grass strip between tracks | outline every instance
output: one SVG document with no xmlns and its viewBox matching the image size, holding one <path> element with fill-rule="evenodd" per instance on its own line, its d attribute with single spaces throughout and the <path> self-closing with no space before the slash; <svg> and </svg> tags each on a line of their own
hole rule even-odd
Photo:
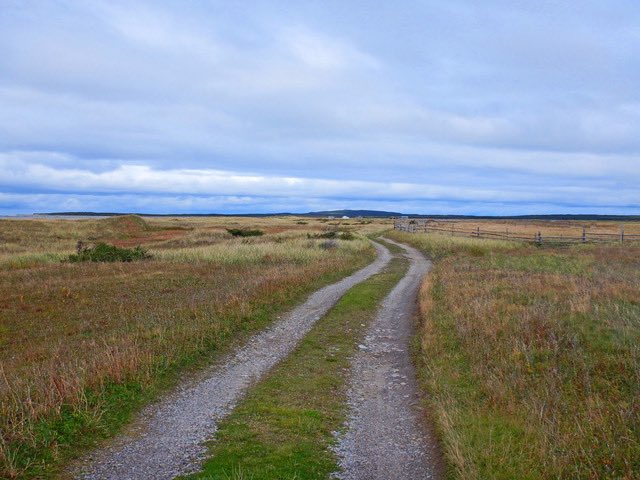
<svg viewBox="0 0 640 480">
<path fill-rule="evenodd" d="M 337 469 L 336 457 L 328 447 L 335 441 L 333 433 L 341 428 L 346 418 L 347 407 L 346 402 L 347 380 L 351 355 L 355 353 L 368 325 L 375 315 L 381 302 L 402 277 L 408 266 L 407 260 L 397 256 L 383 272 L 352 288 L 324 318 L 320 320 L 289 357 L 271 372 L 269 376 L 250 391 L 248 395 L 229 417 L 221 422 L 215 439 L 211 444 L 211 459 L 205 463 L 203 472 L 188 478 L 225 479 L 303 479 L 325 478 Z M 387 245 L 394 253 L 399 250 L 396 246 Z"/>
</svg>

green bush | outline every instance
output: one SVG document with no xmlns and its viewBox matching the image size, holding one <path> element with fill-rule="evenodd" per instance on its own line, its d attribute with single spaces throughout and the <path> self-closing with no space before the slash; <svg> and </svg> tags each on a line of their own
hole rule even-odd
<svg viewBox="0 0 640 480">
<path fill-rule="evenodd" d="M 69 256 L 68 261 L 73 263 L 86 261 L 97 262 L 129 262 L 151 258 L 151 256 L 146 250 L 139 246 L 132 249 L 122 248 L 104 243 L 100 243 L 92 247 L 84 247 L 78 248 L 78 253 Z"/>
<path fill-rule="evenodd" d="M 238 229 L 226 229 L 228 230 L 226 231 L 235 237 L 242 237 L 261 236 L 265 233 L 264 232 L 260 230 Z"/>
<path fill-rule="evenodd" d="M 336 231 L 329 231 L 327 232 L 319 234 L 317 234 L 312 238 L 332 239 L 337 238 L 338 234 L 338 232 Z"/>
<path fill-rule="evenodd" d="M 323 233 L 317 234 L 311 235 L 313 234 L 307 234 L 307 238 L 312 239 L 332 239 L 351 240 L 355 239 L 355 235 L 350 232 L 343 232 L 341 233 L 337 231 L 329 231 Z"/>
</svg>

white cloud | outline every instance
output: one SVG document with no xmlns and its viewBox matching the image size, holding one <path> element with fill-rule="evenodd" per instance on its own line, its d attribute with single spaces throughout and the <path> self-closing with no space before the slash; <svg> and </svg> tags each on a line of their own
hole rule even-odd
<svg viewBox="0 0 640 480">
<path fill-rule="evenodd" d="M 380 64 L 374 57 L 359 50 L 355 46 L 340 40 L 326 36 L 308 29 L 299 27 L 286 29 L 283 34 L 283 41 L 295 58 L 311 68 L 323 70 L 330 70 L 353 69 L 361 67 L 370 68 L 379 68 Z"/>
<path fill-rule="evenodd" d="M 614 191 L 593 186 L 552 186 L 529 188 L 461 185 L 456 183 L 428 182 L 417 183 L 409 182 L 344 180 L 253 174 L 207 169 L 182 169 L 160 170 L 144 165 L 125 165 L 99 172 L 61 166 L 54 167 L 39 163 L 25 162 L 4 156 L 0 158 L 0 185 L 11 186 L 22 191 L 47 191 L 87 194 L 98 192 L 113 194 L 169 195 L 242 197 L 285 198 L 335 198 L 376 201 L 385 200 L 431 200 L 490 202 L 586 203 L 596 205 L 634 204 L 638 202 L 637 192 L 634 188 L 618 189 Z"/>
<path fill-rule="evenodd" d="M 0 22 L 0 155 L 6 170 L 0 173 L 4 191 L 71 192 L 150 196 L 168 193 L 175 199 L 201 196 L 254 199 L 311 198 L 330 204 L 344 198 L 350 202 L 435 201 L 445 198 L 471 206 L 487 201 L 502 207 L 516 201 L 563 206 L 585 202 L 637 207 L 640 178 L 640 46 L 636 41 L 640 7 L 616 0 L 607 4 L 586 0 L 578 11 L 555 1 L 536 6 L 497 1 L 408 2 L 403 6 L 365 2 L 198 2 L 186 4 L 174 0 L 129 2 L 98 0 L 83 2 L 34 0 L 3 5 Z"/>
</svg>

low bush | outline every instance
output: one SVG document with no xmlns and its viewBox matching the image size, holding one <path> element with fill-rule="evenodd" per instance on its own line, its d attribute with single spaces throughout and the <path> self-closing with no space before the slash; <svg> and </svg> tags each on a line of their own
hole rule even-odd
<svg viewBox="0 0 640 480">
<path fill-rule="evenodd" d="M 227 232 L 234 236 L 235 237 L 246 237 L 257 236 L 261 236 L 265 233 L 261 230 L 255 229 L 256 230 L 244 229 L 227 229 Z"/>
<path fill-rule="evenodd" d="M 339 237 L 340 239 L 345 240 L 353 240 L 356 238 L 354 234 L 350 232 L 342 232 Z"/>
<path fill-rule="evenodd" d="M 69 256 L 68 261 L 73 263 L 86 261 L 97 262 L 129 262 L 151 258 L 151 256 L 146 250 L 139 246 L 132 249 L 122 248 L 104 243 L 100 243 L 92 247 L 84 247 L 80 245 L 77 253 Z"/>
<path fill-rule="evenodd" d="M 319 247 L 326 250 L 333 249 L 334 249 L 338 247 L 338 243 L 333 239 L 328 239 L 320 243 Z"/>
<path fill-rule="evenodd" d="M 332 230 L 327 232 L 316 234 L 307 234 L 307 238 L 312 239 L 334 239 L 349 240 L 353 240 L 357 237 L 353 233 L 349 232 L 340 232 Z"/>
</svg>

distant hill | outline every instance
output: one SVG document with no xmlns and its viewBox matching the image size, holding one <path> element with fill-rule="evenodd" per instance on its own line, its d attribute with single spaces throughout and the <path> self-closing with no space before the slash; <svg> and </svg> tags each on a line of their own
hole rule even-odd
<svg viewBox="0 0 640 480">
<path fill-rule="evenodd" d="M 303 213 L 292 213 L 288 212 L 274 213 L 234 214 L 207 213 L 205 214 L 158 214 L 136 213 L 112 212 L 60 212 L 40 213 L 35 215 L 60 216 L 81 216 L 85 217 L 98 216 L 111 216 L 134 215 L 145 216 L 168 217 L 205 217 L 209 216 L 216 217 L 234 216 L 247 217 L 286 216 L 296 216 L 325 217 L 329 216 L 340 217 L 344 216 L 355 217 L 359 216 L 366 217 L 391 217 L 404 215 L 397 212 L 393 212 L 370 210 L 334 210 L 330 211 L 323 211 Z"/>
<path fill-rule="evenodd" d="M 452 219 L 502 219 L 525 220 L 567 220 L 590 221 L 640 221 L 640 215 L 609 215 L 587 214 L 558 214 L 536 215 L 495 216 L 487 215 L 448 215 L 410 214 L 386 211 L 368 210 L 355 210 L 345 209 L 341 210 L 320 211 L 304 213 L 294 213 L 240 214 L 222 214 L 218 213 L 196 214 L 158 214 L 134 213 L 134 215 L 165 217 L 205 217 L 209 216 L 216 217 L 234 216 L 247 217 L 289 216 L 326 217 L 331 216 L 339 218 L 343 216 L 354 217 L 371 217 L 384 218 L 406 216 L 413 218 Z M 84 217 L 99 216 L 115 216 L 128 215 L 133 213 L 114 212 L 107 213 L 99 212 L 54 212 L 37 214 L 35 215 L 60 216 L 80 216 Z"/>
<path fill-rule="evenodd" d="M 531 215 L 500 216 L 498 215 L 493 216 L 487 215 L 482 216 L 468 215 L 420 215 L 407 215 L 411 218 L 451 219 L 485 219 L 489 220 L 493 219 L 520 220 L 552 220 L 601 221 L 640 221 L 640 215 L 611 215 L 589 214 L 553 214 Z"/>
<path fill-rule="evenodd" d="M 351 210 L 347 209 L 345 210 L 338 210 L 326 211 L 310 212 L 302 215 L 304 216 L 321 217 L 331 216 L 338 217 L 346 216 L 351 217 L 395 217 L 405 215 L 397 212 L 380 211 L 372 210 Z"/>
</svg>

